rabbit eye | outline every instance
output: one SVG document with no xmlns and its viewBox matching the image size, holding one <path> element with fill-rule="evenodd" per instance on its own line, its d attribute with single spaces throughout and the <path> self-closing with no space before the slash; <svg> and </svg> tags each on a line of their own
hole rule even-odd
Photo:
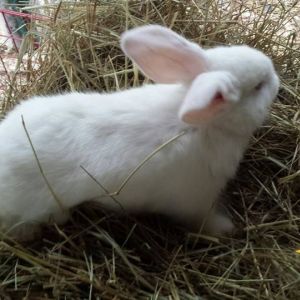
<svg viewBox="0 0 300 300">
<path fill-rule="evenodd" d="M 264 84 L 264 82 L 260 82 L 260 83 L 256 85 L 254 89 L 257 91 L 259 91 L 262 87 Z"/>
</svg>

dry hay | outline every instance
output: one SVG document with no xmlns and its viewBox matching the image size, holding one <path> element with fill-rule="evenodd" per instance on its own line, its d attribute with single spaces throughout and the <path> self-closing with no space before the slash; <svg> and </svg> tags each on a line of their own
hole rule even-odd
<svg viewBox="0 0 300 300">
<path fill-rule="evenodd" d="M 119 46 L 119 35 L 127 28 L 149 23 L 159 23 L 170 27 L 206 47 L 222 44 L 246 44 L 261 49 L 272 57 L 282 80 L 280 94 L 272 109 L 269 120 L 254 137 L 236 178 L 229 186 L 225 193 L 229 209 L 239 230 L 234 238 L 219 239 L 188 233 L 177 224 L 160 217 L 118 218 L 90 208 L 83 208 L 75 211 L 71 220 L 66 226 L 45 228 L 43 240 L 21 245 L 11 240 L 0 241 L 0 294 L 2 298 L 23 299 L 249 299 L 300 299 L 300 254 L 295 253 L 300 247 L 299 225 L 300 221 L 300 162 L 299 158 L 300 114 L 299 72 L 300 67 L 299 34 L 297 14 L 300 10 L 298 1 L 276 1 L 271 5 L 264 1 L 149 1 L 103 1 L 94 2 L 84 1 L 68 2 L 36 8 L 53 19 L 35 25 L 26 39 L 20 52 L 20 67 L 24 71 L 9 74 L 3 108 L 6 112 L 20 99 L 35 94 L 44 94 L 69 90 L 85 90 L 112 91 L 144 83 L 144 78 L 121 53 Z M 41 47 L 35 52 L 30 45 L 35 33 L 41 37 Z M 28 56 L 24 63 L 22 58 L 26 51 Z"/>
</svg>

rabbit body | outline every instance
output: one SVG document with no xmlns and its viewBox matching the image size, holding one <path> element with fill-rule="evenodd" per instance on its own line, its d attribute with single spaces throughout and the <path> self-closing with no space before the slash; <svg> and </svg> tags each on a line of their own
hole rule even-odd
<svg viewBox="0 0 300 300">
<path fill-rule="evenodd" d="M 176 217 L 182 221 L 199 223 L 205 218 L 229 179 L 233 177 L 251 135 L 264 119 L 268 108 L 278 90 L 278 80 L 276 76 L 272 77 L 272 89 L 268 88 L 261 96 L 267 99 L 262 101 L 250 93 L 252 81 L 256 84 L 258 76 L 246 77 L 244 84 L 240 79 L 238 83 L 242 87 L 236 93 L 235 83 L 231 78 L 228 70 L 237 77 L 243 77 L 243 68 L 239 67 L 232 68 L 232 63 L 223 63 L 224 50 L 206 50 L 207 61 L 210 61 L 210 72 L 205 73 L 192 83 L 188 80 L 180 84 L 151 84 L 128 90 L 109 94 L 87 93 L 72 93 L 61 95 L 38 97 L 23 102 L 7 115 L 0 125 L 0 223 L 2 227 L 20 236 L 13 226 L 44 222 L 51 220 L 60 223 L 68 218 L 68 209 L 87 200 L 96 200 L 107 209 L 118 210 L 124 209 L 128 212 L 157 212 Z M 187 109 L 182 106 L 183 99 L 200 86 L 215 85 L 215 81 L 219 90 L 228 98 L 238 99 L 241 93 L 247 101 L 240 102 L 206 120 L 206 116 L 217 107 L 219 99 L 215 98 L 208 111 L 201 109 L 203 120 L 193 124 L 183 118 L 193 119 L 193 114 L 185 114 Z M 117 202 L 102 189 L 100 184 L 110 192 L 115 192 L 133 169 L 158 147 L 183 131 L 185 133 L 160 150 L 135 173 L 116 197 Z M 231 222 L 215 213 L 210 219 L 215 232 L 232 229 Z M 47 185 L 33 153 L 33 147 L 46 178 L 56 196 L 66 210 L 62 209 Z M 265 68 L 273 75 L 272 63 Z M 243 53 L 240 49 L 230 47 L 233 54 L 237 51 Z M 253 72 L 254 65 L 249 66 L 249 72 Z M 184 117 L 177 117 L 181 109 Z M 206 95 L 210 93 L 212 87 L 208 87 Z M 248 57 L 256 50 L 249 50 Z M 31 145 L 25 129 L 30 137 Z M 30 237 L 30 231 L 26 234 Z"/>
<path fill-rule="evenodd" d="M 84 200 L 94 199 L 105 193 L 90 175 L 96 178 L 107 189 L 112 192 L 116 190 L 131 171 L 149 154 L 159 146 L 182 131 L 187 130 L 186 134 L 163 149 L 145 164 L 128 183 L 117 198 L 125 209 L 131 211 L 156 211 L 174 214 L 198 214 L 206 211 L 205 206 L 209 208 L 228 178 L 233 175 L 245 145 L 245 137 L 237 142 L 242 144 L 236 147 L 237 140 L 231 135 L 227 136 L 209 128 L 194 131 L 176 117 L 186 88 L 174 85 L 150 85 L 124 92 L 105 95 L 75 93 L 50 97 L 38 97 L 21 104 L 4 120 L 0 127 L 0 137 L 5 140 L 0 149 L 0 163 L 1 167 L 0 180 L 1 200 L 0 205 L 1 219 L 11 218 L 10 224 L 16 222 L 16 218 L 22 221 L 44 221 L 52 214 L 56 220 L 56 212 L 60 217 L 60 209 L 44 181 L 22 124 L 22 116 L 41 165 L 54 191 L 66 207 L 72 207 Z M 121 208 L 109 197 L 99 197 L 100 201 L 110 208 Z M 214 135 L 218 134 L 219 138 L 215 139 Z"/>
</svg>

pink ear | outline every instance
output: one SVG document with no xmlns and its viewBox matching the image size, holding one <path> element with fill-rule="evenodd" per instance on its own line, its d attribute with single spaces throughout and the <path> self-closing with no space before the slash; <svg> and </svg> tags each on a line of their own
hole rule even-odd
<svg viewBox="0 0 300 300">
<path fill-rule="evenodd" d="M 149 25 L 130 30 L 124 33 L 121 38 L 121 46 L 125 54 L 132 59 L 147 76 L 156 82 L 163 83 L 188 82 L 194 79 L 200 73 L 207 70 L 208 61 L 204 51 L 197 45 L 189 41 L 167 28 L 157 25 Z"/>
<path fill-rule="evenodd" d="M 199 75 L 193 82 L 187 93 L 179 112 L 180 118 L 185 122 L 191 124 L 196 124 L 204 120 L 208 120 L 226 108 L 226 107 L 239 100 L 240 92 L 237 79 L 229 73 L 224 71 L 219 71 L 217 72 L 209 72 Z"/>
</svg>

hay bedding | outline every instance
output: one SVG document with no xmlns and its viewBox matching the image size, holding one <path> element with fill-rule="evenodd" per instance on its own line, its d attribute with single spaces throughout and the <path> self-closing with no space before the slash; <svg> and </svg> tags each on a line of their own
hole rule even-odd
<svg viewBox="0 0 300 300">
<path fill-rule="evenodd" d="M 219 239 L 198 234 L 190 234 L 169 220 L 162 217 L 119 218 L 88 206 L 75 210 L 71 221 L 64 226 L 45 227 L 42 240 L 27 244 L 19 244 L 12 240 L 3 238 L 0 242 L 0 299 L 7 299 L 300 299 L 300 255 L 296 251 L 300 246 L 300 162 L 299 158 L 300 118 L 299 72 L 300 68 L 298 2 L 230 1 L 148 1 L 89 1 L 66 2 L 56 5 L 42 6 L 43 13 L 51 16 L 52 21 L 35 24 L 26 39 L 21 52 L 18 68 L 22 68 L 22 78 L 17 71 L 9 74 L 3 105 L 4 112 L 11 109 L 17 101 L 35 94 L 45 94 L 70 90 L 85 90 L 112 91 L 141 84 L 146 81 L 121 53 L 118 42 L 120 33 L 127 28 L 148 23 L 165 24 L 206 47 L 222 44 L 246 44 L 261 49 L 271 56 L 281 77 L 282 85 L 278 99 L 274 105 L 269 120 L 253 138 L 236 178 L 224 193 L 228 208 L 239 230 L 235 237 Z M 43 45 L 35 52 L 31 47 L 34 34 L 40 36 Z M 29 58 L 22 62 L 22 57 L 26 52 Z M 39 67 L 32 67 L 37 61 Z"/>
</svg>

